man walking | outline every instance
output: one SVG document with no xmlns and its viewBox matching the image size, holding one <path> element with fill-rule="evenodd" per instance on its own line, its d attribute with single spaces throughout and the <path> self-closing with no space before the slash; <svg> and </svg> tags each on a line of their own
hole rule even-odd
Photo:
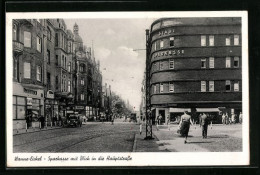
<svg viewBox="0 0 260 175">
<path fill-rule="evenodd" d="M 207 133 L 208 125 L 209 121 L 208 123 L 208 118 L 206 114 L 204 113 L 203 113 L 200 119 L 200 125 L 202 128 L 202 133 L 203 139 L 206 138 L 207 138 Z"/>
</svg>

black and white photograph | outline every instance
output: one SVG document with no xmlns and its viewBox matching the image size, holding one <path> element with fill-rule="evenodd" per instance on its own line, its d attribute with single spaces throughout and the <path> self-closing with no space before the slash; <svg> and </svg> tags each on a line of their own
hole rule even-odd
<svg viewBox="0 0 260 175">
<path fill-rule="evenodd" d="M 247 11 L 209 12 L 125 12 L 39 13 L 7 13 L 6 28 L 6 57 L 7 141 L 7 166 L 14 167 L 55 166 L 151 166 L 210 165 L 249 165 L 249 142 L 248 75 L 248 46 Z"/>
</svg>

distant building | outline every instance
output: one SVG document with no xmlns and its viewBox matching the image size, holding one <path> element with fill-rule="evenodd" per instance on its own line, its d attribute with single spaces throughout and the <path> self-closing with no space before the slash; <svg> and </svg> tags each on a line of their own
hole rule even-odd
<svg viewBox="0 0 260 175">
<path fill-rule="evenodd" d="M 231 18 L 167 18 L 159 19 L 152 23 L 149 38 L 149 59 L 151 60 L 150 71 L 151 75 L 150 84 L 150 93 L 153 119 L 161 113 L 164 122 L 168 113 L 173 118 L 182 113 L 186 109 L 196 118 L 199 112 L 215 113 L 216 117 L 223 112 L 239 114 L 242 109 L 242 64 L 241 47 L 242 43 L 241 38 L 241 18 Z"/>
</svg>

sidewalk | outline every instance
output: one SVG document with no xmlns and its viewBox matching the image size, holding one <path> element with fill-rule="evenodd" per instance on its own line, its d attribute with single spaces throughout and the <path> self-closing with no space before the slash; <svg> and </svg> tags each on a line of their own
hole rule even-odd
<svg viewBox="0 0 260 175">
<path fill-rule="evenodd" d="M 46 129 L 46 127 L 41 129 L 37 127 L 38 128 L 28 128 L 27 130 L 25 129 L 20 129 L 16 130 L 18 129 L 13 129 L 13 135 L 17 135 L 29 133 L 38 132 L 50 130 L 63 128 L 60 126 L 51 126 L 53 127 L 48 126 Z"/>
</svg>

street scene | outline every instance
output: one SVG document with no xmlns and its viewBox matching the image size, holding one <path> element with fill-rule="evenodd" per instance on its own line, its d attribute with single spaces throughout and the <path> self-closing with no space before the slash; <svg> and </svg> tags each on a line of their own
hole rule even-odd
<svg viewBox="0 0 260 175">
<path fill-rule="evenodd" d="M 233 17 L 169 18 L 158 18 L 80 19 L 55 18 L 49 19 L 12 19 L 13 87 L 12 107 L 13 149 L 14 153 L 25 153 L 122 152 L 242 152 L 242 132 L 243 124 L 242 95 L 242 50 L 241 17 Z"/>
</svg>

